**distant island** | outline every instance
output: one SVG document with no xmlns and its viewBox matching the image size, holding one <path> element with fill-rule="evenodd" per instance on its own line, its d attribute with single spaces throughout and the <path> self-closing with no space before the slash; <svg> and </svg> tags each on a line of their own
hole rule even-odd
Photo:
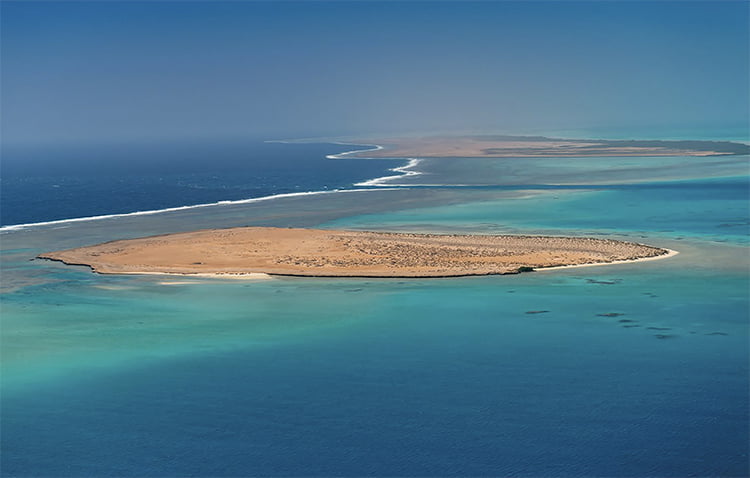
<svg viewBox="0 0 750 478">
<path fill-rule="evenodd" d="M 559 139 L 537 136 L 470 135 L 463 136 L 403 137 L 364 139 L 352 143 L 368 144 L 372 143 L 380 145 L 382 149 L 345 153 L 349 157 L 459 157 L 463 158 L 542 157 L 641 156 L 705 156 L 750 154 L 750 145 L 725 141 L 616 140 L 582 139 Z"/>
<path fill-rule="evenodd" d="M 440 277 L 520 273 L 540 268 L 608 263 L 668 257 L 672 251 L 634 243 L 605 239 L 535 236 L 487 235 L 450 235 L 259 227 L 242 227 L 226 229 L 214 229 L 109 242 L 92 246 L 41 254 L 39 258 L 61 261 L 67 264 L 90 266 L 95 272 L 107 274 L 166 274 L 236 276 L 264 274 L 329 277 Z"/>
</svg>

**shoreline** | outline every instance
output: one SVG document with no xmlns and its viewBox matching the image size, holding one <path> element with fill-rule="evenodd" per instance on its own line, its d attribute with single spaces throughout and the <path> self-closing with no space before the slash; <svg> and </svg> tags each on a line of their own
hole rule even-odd
<svg viewBox="0 0 750 478">
<path fill-rule="evenodd" d="M 664 254 L 652 257 L 648 257 L 633 259 L 616 260 L 611 262 L 593 263 L 568 265 L 544 267 L 539 268 L 534 270 L 534 272 L 540 272 L 563 269 L 588 267 L 603 266 L 621 264 L 642 262 L 660 260 L 670 258 L 679 254 L 681 252 L 662 247 L 660 249 L 668 251 Z"/>
<path fill-rule="evenodd" d="M 272 279 L 272 275 L 258 272 L 230 273 L 209 273 L 169 272 L 157 272 L 153 271 L 135 272 L 120 272 L 114 273 L 97 271 L 86 264 L 75 264 L 90 267 L 93 273 L 104 275 L 142 275 L 165 276 L 192 278 L 198 278 L 242 280 L 268 280 Z M 54 261 L 56 259 L 47 259 Z M 58 261 L 66 264 L 64 261 Z"/>
</svg>

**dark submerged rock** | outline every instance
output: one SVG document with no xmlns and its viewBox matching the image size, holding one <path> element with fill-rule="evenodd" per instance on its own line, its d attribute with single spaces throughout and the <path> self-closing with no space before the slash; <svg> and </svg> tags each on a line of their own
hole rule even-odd
<svg viewBox="0 0 750 478">
<path fill-rule="evenodd" d="M 586 282 L 590 284 L 609 285 L 614 285 L 619 283 L 623 280 L 621 279 L 615 279 L 610 281 L 606 280 L 605 280 L 586 279 Z"/>
</svg>

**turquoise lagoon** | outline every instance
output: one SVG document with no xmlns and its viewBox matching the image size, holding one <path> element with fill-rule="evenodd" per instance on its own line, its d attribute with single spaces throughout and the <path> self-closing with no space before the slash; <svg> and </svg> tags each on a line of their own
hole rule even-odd
<svg viewBox="0 0 750 478">
<path fill-rule="evenodd" d="M 654 158 L 631 165 L 620 182 L 603 161 L 588 163 L 589 175 L 567 183 L 549 180 L 549 162 L 514 163 L 523 182 L 487 172 L 505 165 L 452 159 L 448 176 L 428 161 L 418 165 L 444 186 L 333 193 L 9 231 L 2 234 L 2 476 L 745 476 L 748 470 L 748 207 L 747 158 L 722 159 L 721 174 L 707 174 L 694 158 Z M 648 262 L 542 271 L 518 275 L 426 280 L 318 279 L 288 278 L 249 281 L 100 276 L 81 268 L 30 259 L 41 251 L 161 232 L 250 224 L 447 232 L 564 234 L 622 238 L 678 250 L 676 257 Z M 454 176 L 456 183 L 476 182 L 473 187 L 454 187 L 444 178 Z"/>
</svg>

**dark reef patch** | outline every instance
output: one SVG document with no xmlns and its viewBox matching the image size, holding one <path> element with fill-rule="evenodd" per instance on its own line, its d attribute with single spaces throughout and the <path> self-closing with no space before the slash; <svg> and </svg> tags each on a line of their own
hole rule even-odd
<svg viewBox="0 0 750 478">
<path fill-rule="evenodd" d="M 586 282 L 590 284 L 609 285 L 613 285 L 618 284 L 622 282 L 622 279 L 606 280 L 586 279 Z"/>
<path fill-rule="evenodd" d="M 677 338 L 678 336 L 679 335 L 669 334 L 655 334 L 654 337 L 656 337 L 658 339 L 668 339 Z"/>
</svg>

